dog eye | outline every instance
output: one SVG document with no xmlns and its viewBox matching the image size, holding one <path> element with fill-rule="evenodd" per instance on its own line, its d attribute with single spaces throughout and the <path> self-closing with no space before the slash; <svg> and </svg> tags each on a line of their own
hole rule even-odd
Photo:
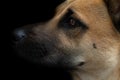
<svg viewBox="0 0 120 80">
<path fill-rule="evenodd" d="M 71 26 L 75 26 L 76 22 L 76 20 L 72 18 L 71 17 L 68 21 L 68 24 Z"/>
<path fill-rule="evenodd" d="M 77 19 L 73 17 L 70 17 L 66 19 L 63 24 L 64 28 L 73 29 L 77 27 L 82 27 L 82 23 Z"/>
<path fill-rule="evenodd" d="M 65 14 L 60 20 L 58 24 L 59 28 L 68 29 L 72 29 L 79 28 L 82 29 L 80 28 L 85 29 L 87 28 L 87 27 L 85 23 L 79 19 L 73 16 L 72 17 L 73 11 L 69 10 L 68 13 Z"/>
</svg>

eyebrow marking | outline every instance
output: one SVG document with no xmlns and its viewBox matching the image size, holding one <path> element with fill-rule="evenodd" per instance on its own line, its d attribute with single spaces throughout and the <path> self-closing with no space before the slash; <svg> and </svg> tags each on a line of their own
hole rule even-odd
<svg viewBox="0 0 120 80">
<path fill-rule="evenodd" d="M 63 19 L 67 18 L 73 14 L 74 12 L 70 9 L 69 8 L 67 12 L 63 17 Z"/>
<path fill-rule="evenodd" d="M 63 15 L 58 24 L 59 27 L 63 26 L 63 24 L 67 18 L 68 19 L 74 12 L 70 9 L 68 9 L 66 13 Z"/>
</svg>

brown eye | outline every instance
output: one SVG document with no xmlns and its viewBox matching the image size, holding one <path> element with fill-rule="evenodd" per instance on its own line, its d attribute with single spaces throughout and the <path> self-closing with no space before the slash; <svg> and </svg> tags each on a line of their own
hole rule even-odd
<svg viewBox="0 0 120 80">
<path fill-rule="evenodd" d="M 78 21 L 78 20 L 72 17 L 69 17 L 66 21 L 66 25 L 70 28 L 74 28 L 79 26 Z"/>
<path fill-rule="evenodd" d="M 71 18 L 69 22 L 70 25 L 73 26 L 77 23 L 76 22 L 75 20 Z"/>
</svg>

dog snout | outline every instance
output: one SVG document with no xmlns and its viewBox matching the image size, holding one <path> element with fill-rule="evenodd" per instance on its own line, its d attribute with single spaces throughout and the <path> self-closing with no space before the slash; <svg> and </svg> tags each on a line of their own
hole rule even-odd
<svg viewBox="0 0 120 80">
<path fill-rule="evenodd" d="M 41 57 L 47 56 L 45 55 L 48 54 L 48 50 L 45 44 L 43 43 L 40 44 L 40 50 L 39 48 L 41 55 Z"/>
</svg>

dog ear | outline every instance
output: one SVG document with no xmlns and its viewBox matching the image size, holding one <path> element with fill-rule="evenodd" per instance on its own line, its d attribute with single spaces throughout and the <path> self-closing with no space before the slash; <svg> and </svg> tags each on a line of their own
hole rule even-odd
<svg viewBox="0 0 120 80">
<path fill-rule="evenodd" d="M 119 32 L 120 32 L 120 0 L 105 0 L 106 6 L 107 4 L 108 11 L 116 27 Z"/>
</svg>

